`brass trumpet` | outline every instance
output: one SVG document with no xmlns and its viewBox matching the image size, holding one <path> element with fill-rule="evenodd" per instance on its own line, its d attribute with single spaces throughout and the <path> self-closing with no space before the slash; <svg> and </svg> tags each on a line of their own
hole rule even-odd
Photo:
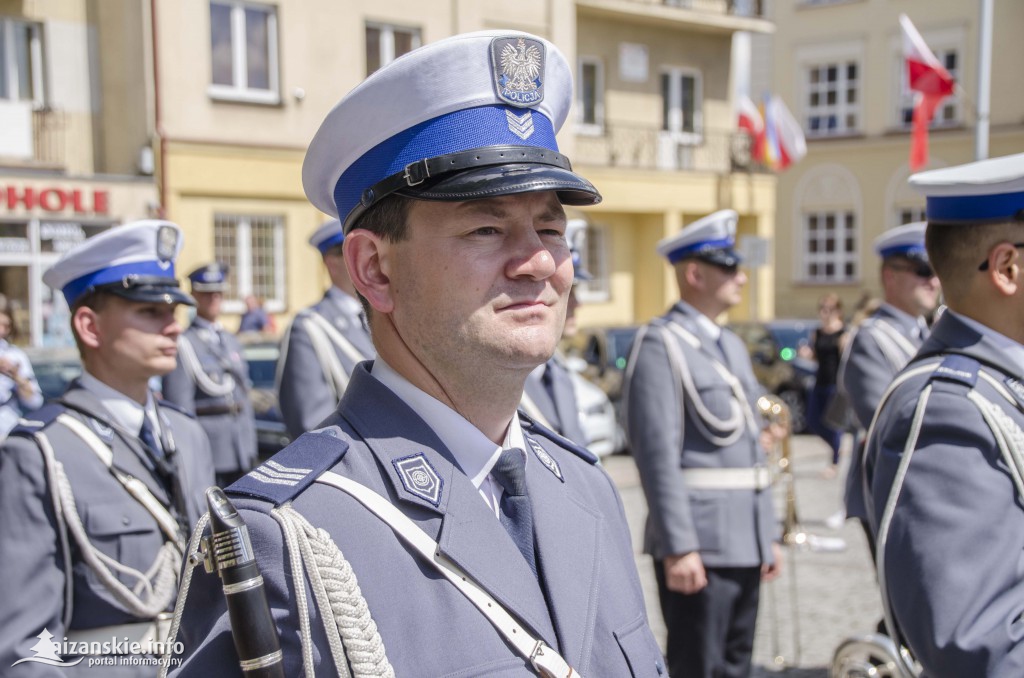
<svg viewBox="0 0 1024 678">
<path fill-rule="evenodd" d="M 787 546 L 803 546 L 807 540 L 806 534 L 800 526 L 796 504 L 795 481 L 793 474 L 790 440 L 792 435 L 790 408 L 779 398 L 773 395 L 763 395 L 757 399 L 757 408 L 762 418 L 770 425 L 778 425 L 785 433 L 772 449 L 766 450 L 776 481 L 785 481 L 785 510 L 783 525 L 782 543 Z M 799 613 L 795 557 L 790 557 L 786 567 L 790 584 L 790 601 L 792 616 L 792 639 L 795 658 L 793 664 L 799 664 L 801 651 L 799 625 Z M 774 581 L 766 586 L 772 612 L 772 644 L 774 665 L 782 667 L 788 663 L 780 649 L 778 604 L 776 599 Z"/>
</svg>

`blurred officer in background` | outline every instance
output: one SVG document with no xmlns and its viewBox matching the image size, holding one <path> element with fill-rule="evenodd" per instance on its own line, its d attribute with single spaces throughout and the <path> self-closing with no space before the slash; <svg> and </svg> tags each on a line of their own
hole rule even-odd
<svg viewBox="0 0 1024 678">
<path fill-rule="evenodd" d="M 881 260 L 880 274 L 884 300 L 876 311 L 855 329 L 841 359 L 838 380 L 860 426 L 854 445 L 846 482 L 845 499 L 847 517 L 858 518 L 864 527 L 873 554 L 874 544 L 867 522 L 869 501 L 866 496 L 865 461 L 863 451 L 864 436 L 884 392 L 898 372 L 910 361 L 928 335 L 928 327 L 925 316 L 935 310 L 941 288 L 925 249 L 925 222 L 917 222 L 888 230 L 874 241 L 874 250 Z"/>
<path fill-rule="evenodd" d="M 577 444 L 586 447 L 590 441 L 582 427 L 579 406 L 569 367 L 562 352 L 556 349 L 555 354 L 545 363 L 531 372 L 525 383 L 522 406 L 528 415 Z M 583 265 L 582 256 L 585 247 L 586 221 L 582 219 L 572 219 L 567 223 L 565 235 L 570 248 L 574 272 L 573 285 L 569 294 L 563 338 L 574 336 L 577 329 L 575 313 L 579 305 L 577 294 L 577 282 L 593 279 Z"/>
<path fill-rule="evenodd" d="M 513 31 L 486 31 L 448 38 L 413 51 L 374 73 L 331 111 L 309 147 L 303 173 L 307 196 L 320 210 L 339 214 L 346 225 L 345 260 L 367 309 L 378 359 L 358 365 L 336 413 L 230 488 L 247 523 L 283 645 L 285 675 L 347 673 L 347 664 L 360 663 L 365 676 L 569 675 L 569 665 L 587 677 L 658 676 L 666 672 L 648 622 L 624 513 L 612 482 L 587 451 L 516 413 L 528 373 L 551 357 L 561 334 L 573 274 L 562 204 L 595 204 L 601 196 L 558 152 L 554 139 L 572 104 L 571 67 L 555 46 L 539 37 Z M 181 626 L 187 654 L 180 676 L 238 676 L 225 607 L 210 604 L 220 595 L 218 577 L 196 575 Z M 322 583 L 302 573 L 303 539 L 348 562 L 367 606 L 367 617 L 351 618 L 363 601 L 346 599 L 336 610 Z"/>
<path fill-rule="evenodd" d="M 927 248 L 948 305 L 919 351 L 883 397 L 868 443 L 867 458 L 876 462 L 869 472 L 879 574 L 890 634 L 906 643 L 929 677 L 983 676 L 1005 678 L 1024 675 L 1024 575 L 1021 565 L 1024 542 L 1024 264 L 1024 156 L 1020 154 L 915 174 L 909 184 L 927 196 Z"/>
<path fill-rule="evenodd" d="M 322 225 L 308 240 L 321 254 L 332 285 L 318 303 L 299 312 L 286 332 L 282 342 L 277 378 L 277 387 L 282 415 L 289 435 L 293 438 L 315 428 L 334 411 L 349 382 L 352 371 L 357 363 L 373 357 L 374 350 L 364 316 L 342 254 L 342 246 L 345 236 L 338 220 L 334 219 Z"/>
<path fill-rule="evenodd" d="M 777 576 L 782 551 L 773 540 L 777 528 L 772 503 L 771 480 L 761 439 L 762 422 L 756 403 L 763 390 L 756 381 L 744 342 L 729 330 L 718 326 L 716 318 L 740 302 L 746 278 L 734 247 L 738 214 L 732 210 L 722 210 L 692 223 L 675 236 L 659 241 L 657 249 L 674 267 L 681 298 L 666 314 L 639 329 L 627 367 L 624 391 L 627 432 L 649 507 L 644 548 L 654 559 L 662 610 L 668 631 L 667 656 L 671 675 L 709 677 L 749 677 L 761 579 Z"/>
<path fill-rule="evenodd" d="M 214 459 L 217 485 L 225 488 L 253 467 L 257 454 L 257 446 L 253 408 L 249 398 L 251 387 L 247 363 L 242 353 L 242 346 L 232 333 L 225 331 L 218 320 L 224 292 L 227 288 L 227 268 L 214 262 L 201 267 L 189 274 L 192 295 L 196 301 L 196 315 L 192 323 L 179 337 L 178 360 L 175 370 L 163 377 L 162 393 L 164 398 L 196 416 L 209 438 Z"/>
<path fill-rule="evenodd" d="M 0 639 L 0 667 L 11 676 L 65 675 L 62 669 L 30 660 L 10 669 L 20 659 L 34 657 L 33 650 L 47 634 L 58 641 L 164 640 L 173 605 L 188 532 L 204 510 L 203 491 L 214 481 L 208 439 L 194 418 L 151 396 L 148 380 L 174 370 L 181 327 L 174 318 L 177 305 L 194 303 L 174 278 L 174 260 L 181 248 L 181 229 L 167 221 L 141 221 L 110 229 L 69 250 L 43 277 L 45 284 L 65 294 L 84 370 L 62 397 L 38 410 L 14 429 L 0 451 Z M 96 666 L 95 676 L 152 676 L 153 666 Z"/>
</svg>

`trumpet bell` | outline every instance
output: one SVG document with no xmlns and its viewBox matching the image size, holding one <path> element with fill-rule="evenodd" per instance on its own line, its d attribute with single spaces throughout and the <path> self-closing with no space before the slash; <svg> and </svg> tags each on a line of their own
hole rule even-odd
<svg viewBox="0 0 1024 678">
<path fill-rule="evenodd" d="M 918 678 L 921 670 L 905 648 L 898 648 L 889 636 L 875 633 L 849 638 L 842 642 L 834 653 L 829 678 Z"/>
</svg>

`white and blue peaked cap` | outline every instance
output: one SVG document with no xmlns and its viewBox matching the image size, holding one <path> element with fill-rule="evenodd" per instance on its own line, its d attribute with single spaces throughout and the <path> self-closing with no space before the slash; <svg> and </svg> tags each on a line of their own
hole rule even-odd
<svg viewBox="0 0 1024 678">
<path fill-rule="evenodd" d="M 44 283 L 55 290 L 61 290 L 70 306 L 87 294 L 96 291 L 108 292 L 133 301 L 195 305 L 194 299 L 180 289 L 175 273 L 175 261 L 183 245 L 181 229 L 171 222 L 159 220 L 143 220 L 115 227 L 89 238 L 65 253 L 43 276 Z"/>
<path fill-rule="evenodd" d="M 957 166 L 923 172 L 912 175 L 909 180 L 910 186 L 926 196 L 926 217 L 929 222 L 949 224 L 964 223 L 991 223 L 1003 221 L 1024 221 L 1024 154 L 1016 154 L 969 163 Z"/>
<path fill-rule="evenodd" d="M 491 30 L 458 35 L 418 48 L 378 70 L 349 93 L 329 113 L 308 147 L 303 167 L 303 185 L 307 196 L 318 209 L 340 219 L 347 234 L 366 209 L 392 193 L 423 200 L 462 201 L 533 191 L 555 190 L 564 204 L 587 205 L 600 202 L 600 195 L 591 183 L 573 172 L 567 158 L 559 153 L 555 136 L 567 117 L 572 101 L 572 72 L 564 56 L 551 42 L 523 32 Z"/>
<path fill-rule="evenodd" d="M 899 256 L 928 262 L 928 257 L 925 247 L 925 235 L 927 222 L 915 222 L 887 230 L 874 240 L 874 248 L 877 255 L 883 259 L 895 256 Z"/>
<path fill-rule="evenodd" d="M 718 266 L 731 267 L 739 265 L 743 259 L 734 249 L 738 215 L 736 211 L 726 208 L 697 220 L 684 228 L 677 234 L 659 241 L 656 247 L 657 252 L 674 264 L 687 259 L 696 258 Z"/>
<path fill-rule="evenodd" d="M 318 249 L 323 255 L 332 248 L 343 243 L 345 235 L 341 225 L 338 219 L 331 219 L 320 226 L 312 235 L 309 239 L 309 244 Z"/>
</svg>

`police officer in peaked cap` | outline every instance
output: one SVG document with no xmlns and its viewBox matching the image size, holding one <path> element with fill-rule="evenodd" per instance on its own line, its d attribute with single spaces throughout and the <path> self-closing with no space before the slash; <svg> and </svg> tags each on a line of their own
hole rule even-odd
<svg viewBox="0 0 1024 678">
<path fill-rule="evenodd" d="M 175 280 L 174 260 L 181 248 L 181 229 L 166 221 L 140 221 L 113 228 L 76 245 L 42 276 L 45 283 L 63 294 L 71 310 L 71 324 L 84 370 L 61 397 L 22 420 L 0 450 L 0 601 L 0 663 L 6 676 L 65 675 L 60 665 L 76 662 L 62 648 L 105 642 L 111 650 L 110 664 L 91 668 L 85 662 L 73 669 L 84 675 L 152 676 L 154 667 L 120 653 L 131 652 L 131 643 L 141 643 L 144 655 L 163 651 L 148 641 L 166 642 L 187 536 L 206 506 L 202 493 L 214 480 L 208 438 L 194 418 L 152 395 L 147 382 L 174 369 L 180 326 L 173 316 L 178 305 L 194 303 Z M 37 660 L 38 647 L 57 641 L 56 659 Z"/>
<path fill-rule="evenodd" d="M 649 506 L 643 547 L 653 558 L 663 616 L 668 630 L 666 657 L 673 675 L 737 678 L 750 675 L 761 579 L 777 577 L 782 564 L 764 447 L 775 440 L 762 432 L 764 425 L 756 403 L 763 390 L 756 380 L 745 344 L 731 331 L 718 325 L 715 319 L 739 302 L 746 277 L 734 246 L 738 214 L 732 210 L 721 210 L 698 220 L 658 243 L 657 250 L 673 267 L 681 298 L 668 312 L 639 329 L 628 360 L 623 391 L 627 433 Z"/>
<path fill-rule="evenodd" d="M 926 195 L 926 245 L 930 262 L 941 282 L 947 309 L 938 319 L 919 350 L 883 396 L 867 441 L 866 458 L 875 460 L 869 476 L 872 526 L 875 530 L 879 581 L 885 604 L 887 630 L 893 638 L 907 645 L 928 677 L 983 676 L 1002 678 L 1024 675 L 1024 576 L 1020 563 L 1024 545 L 1024 264 L 1024 153 L 911 175 L 910 186 Z"/>
<path fill-rule="evenodd" d="M 226 332 L 218 320 L 224 292 L 228 289 L 227 268 L 218 262 L 199 267 L 188 275 L 192 294 L 196 301 L 196 315 L 191 324 L 178 338 L 178 359 L 176 369 L 163 378 L 162 393 L 166 400 L 195 415 L 209 437 L 214 457 L 217 486 L 228 486 L 253 467 L 257 454 L 255 420 L 250 397 L 251 386 L 247 362 L 243 356 L 241 344 L 232 333 Z"/>
<path fill-rule="evenodd" d="M 342 250 L 345 236 L 339 221 L 332 218 L 314 232 L 308 242 L 319 251 L 332 284 L 320 301 L 298 313 L 284 335 L 276 380 L 282 415 L 289 434 L 294 438 L 316 427 L 334 411 L 348 384 L 356 364 L 374 357 L 374 349 L 356 291 L 348 272 Z"/>
<path fill-rule="evenodd" d="M 562 329 L 573 274 L 563 205 L 596 204 L 600 194 L 558 151 L 554 138 L 572 103 L 570 66 L 554 44 L 516 31 L 487 31 L 451 37 L 411 52 L 370 76 L 331 110 L 307 151 L 303 186 L 314 205 L 344 223 L 344 257 L 367 314 L 378 358 L 358 364 L 335 414 L 230 488 L 229 494 L 248 525 L 282 643 L 285 675 L 336 675 L 346 662 L 374 675 L 571 675 L 620 677 L 665 675 L 664 663 L 649 627 L 624 513 L 613 483 L 589 452 L 517 412 L 526 376 L 553 354 Z M 238 675 L 225 608 L 216 604 L 218 578 L 196 575 L 184 609 L 180 637 L 187 646 L 181 676 Z M 373 624 L 335 609 L 303 564 L 315 545 L 348 561 Z M 371 629 L 356 646 L 347 639 L 354 629 Z"/>
</svg>

